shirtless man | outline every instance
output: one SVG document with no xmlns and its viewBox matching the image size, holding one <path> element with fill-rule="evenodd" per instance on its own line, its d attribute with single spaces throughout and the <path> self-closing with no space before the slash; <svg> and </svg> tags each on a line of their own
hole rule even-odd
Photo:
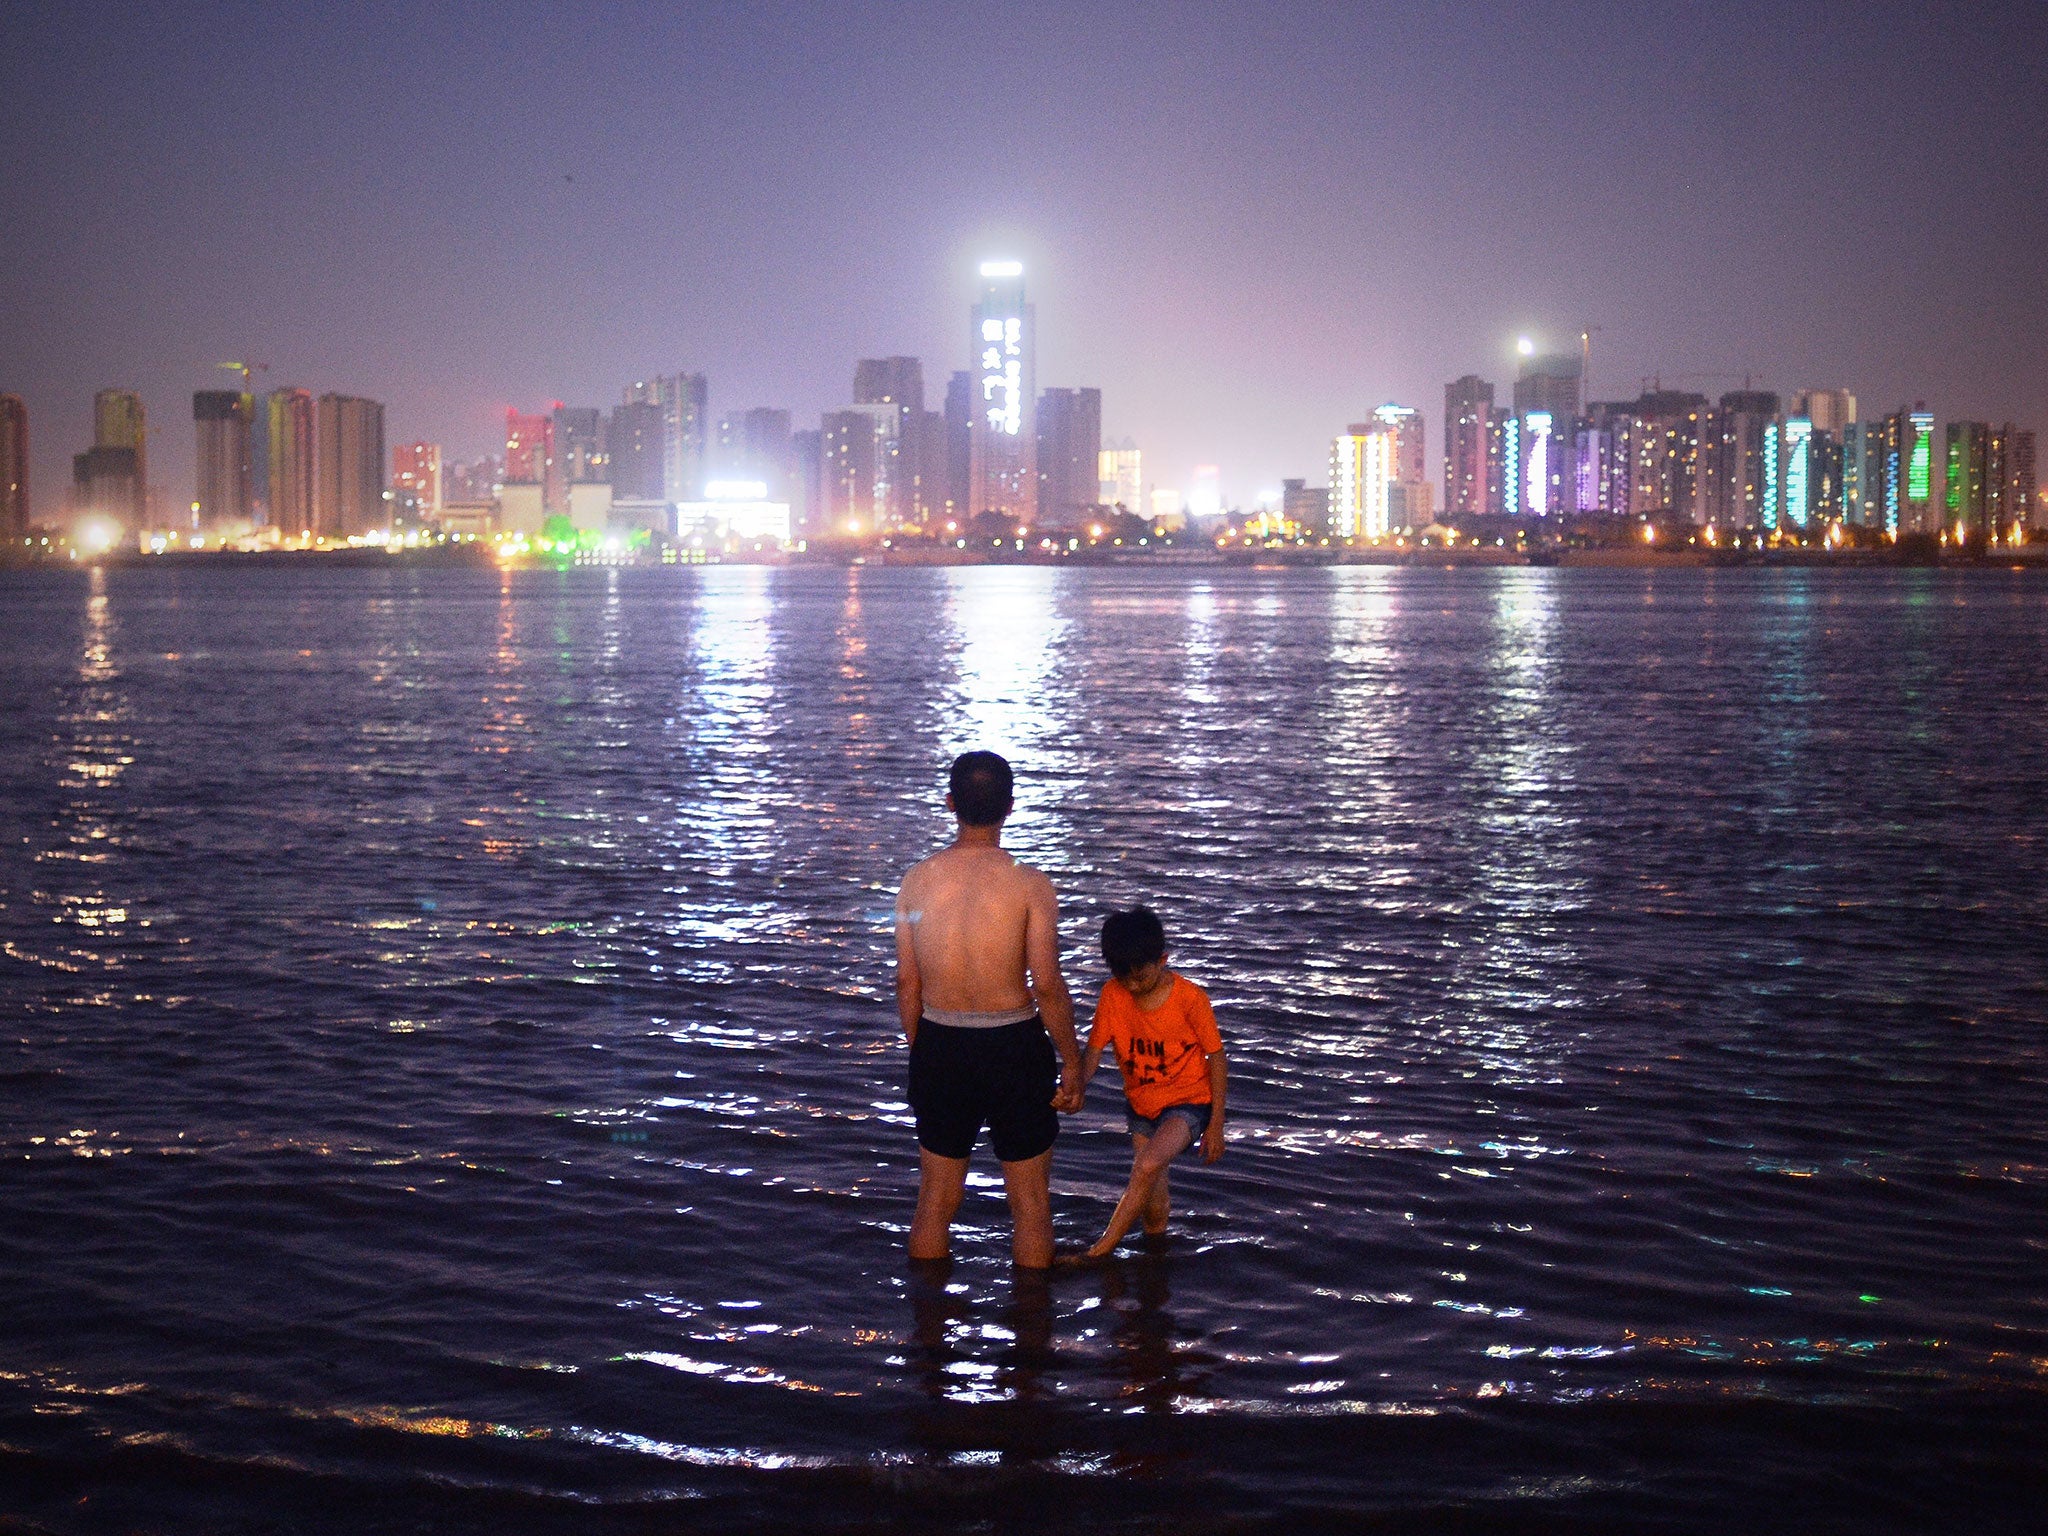
<svg viewBox="0 0 2048 1536">
<path fill-rule="evenodd" d="M 1058 1115 L 1080 1108 L 1080 1055 L 1069 994 L 1060 973 L 1056 899 L 1049 879 L 1003 852 L 999 834 L 1013 804 L 1013 781 L 1008 762 L 991 751 L 965 753 L 952 764 L 947 805 L 959 822 L 955 841 L 908 871 L 896 904 L 897 1000 L 910 1051 L 910 1097 L 920 1141 L 920 1190 L 908 1248 L 913 1260 L 945 1257 L 952 1221 L 962 1201 L 971 1146 L 985 1123 L 1002 1168 L 1012 1218 L 1014 1263 L 1021 1269 L 1045 1269 L 1053 1258 L 1048 1172 Z"/>
</svg>

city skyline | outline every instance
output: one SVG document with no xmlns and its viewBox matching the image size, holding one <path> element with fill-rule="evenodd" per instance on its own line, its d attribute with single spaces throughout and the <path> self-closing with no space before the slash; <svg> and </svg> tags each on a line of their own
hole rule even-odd
<svg viewBox="0 0 2048 1536">
<path fill-rule="evenodd" d="M 772 406 L 805 423 L 846 404 L 845 368 L 858 357 L 919 356 L 933 388 L 956 368 L 979 259 L 1024 261 L 1043 342 L 1037 377 L 1102 389 L 1105 439 L 1137 441 L 1154 484 L 1190 487 L 1198 465 L 1221 465 L 1224 503 L 1242 506 L 1325 463 L 1331 434 L 1391 400 L 1434 412 L 1444 381 L 1469 372 L 1505 383 L 1519 335 L 1557 349 L 1592 331 L 1591 399 L 1631 399 L 1646 378 L 1716 396 L 1747 378 L 1778 393 L 1842 384 L 1883 409 L 1925 398 L 1941 418 L 2044 422 L 2048 390 L 2033 344 L 2048 322 L 2037 270 L 2043 212 L 2027 191 L 2044 142 L 2041 90 L 2026 64 L 2048 39 L 2038 6 L 1971 7 L 1966 27 L 1904 10 L 1883 26 L 1724 7 L 1721 48 L 1696 29 L 1660 39 L 1619 11 L 1471 10 L 1455 18 L 1286 6 L 1255 19 L 1200 7 L 1099 16 L 1053 5 L 1031 36 L 915 6 L 870 28 L 842 57 L 813 36 L 810 9 L 609 12 L 604 50 L 540 12 L 386 18 L 381 31 L 229 7 L 210 25 L 158 15 L 102 38 L 78 16 L 39 17 L 5 65 L 0 119 L 20 146 L 19 218 L 1 235 L 0 388 L 29 400 L 38 516 L 91 436 L 94 392 L 131 387 L 151 406 L 151 478 L 175 489 L 194 477 L 182 402 L 227 355 L 267 360 L 266 379 L 384 401 L 394 439 L 439 441 L 453 460 L 488 451 L 508 406 L 559 399 L 601 405 L 627 380 L 690 370 L 711 378 L 711 413 Z M 401 57 L 431 72 L 447 102 L 370 108 L 319 77 L 374 83 Z M 1020 81 L 994 170 L 967 130 L 990 58 Z M 1328 62 L 1336 38 L 1377 39 L 1408 67 L 1375 87 Z M 833 138 L 893 88 L 911 131 L 881 147 Z M 668 66 L 691 88 L 682 119 L 648 136 L 653 84 Z M 1737 45 L 1749 15 L 1785 44 L 1760 63 Z M 558 43 L 529 77 L 512 39 Z M 641 195 L 675 170 L 689 171 L 690 196 Z M 1515 170 L 1538 149 L 1557 176 Z"/>
</svg>

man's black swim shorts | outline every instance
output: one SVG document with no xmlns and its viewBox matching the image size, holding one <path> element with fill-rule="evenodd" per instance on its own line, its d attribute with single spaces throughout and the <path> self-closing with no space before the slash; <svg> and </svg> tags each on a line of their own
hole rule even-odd
<svg viewBox="0 0 2048 1536">
<path fill-rule="evenodd" d="M 1041 1020 L 1035 1018 L 990 1028 L 959 1027 L 921 1020 L 910 1052 L 909 1099 L 915 1115 L 919 1145 L 946 1158 L 967 1158 L 982 1126 L 988 1126 L 995 1157 L 1004 1162 L 1025 1161 L 1049 1150 L 1057 1137 L 1058 1117 L 1051 1102 L 1059 1083 L 1056 1053 Z"/>
</svg>

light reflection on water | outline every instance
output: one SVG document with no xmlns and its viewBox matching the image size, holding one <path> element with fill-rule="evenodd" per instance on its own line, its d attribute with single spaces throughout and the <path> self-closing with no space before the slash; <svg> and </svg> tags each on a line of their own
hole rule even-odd
<svg viewBox="0 0 2048 1536">
<path fill-rule="evenodd" d="M 11 761 L 0 909 L 18 1030 L 0 1143 L 22 1183 L 0 1362 L 30 1399 L 84 1383 L 93 1424 L 150 1433 L 162 1381 L 209 1401 L 271 1405 L 235 1430 L 293 1455 L 294 1415 L 371 1413 L 378 1423 L 504 1427 L 701 1466 L 986 1453 L 912 1425 L 924 1405 L 1232 1420 L 1422 1414 L 1476 1401 L 1743 1395 L 1895 1401 L 1929 1384 L 2011 1384 L 2044 1361 L 2038 1248 L 2011 1242 L 2040 1185 L 2043 844 L 1996 809 L 2042 798 L 2041 613 L 1984 576 L 1564 572 L 884 570 L 393 575 L 100 575 L 14 594 L 43 611 L 5 688 Z M 898 1254 L 915 1177 L 886 967 L 892 882 L 940 836 L 943 764 L 967 745 L 1011 754 L 1024 802 L 1013 840 L 1061 885 L 1077 994 L 1100 983 L 1093 928 L 1103 906 L 1146 898 L 1166 912 L 1179 963 L 1214 991 L 1233 1051 L 1232 1151 L 1221 1165 L 1175 1173 L 1177 1243 L 1035 1294 L 1009 1286 L 994 1168 L 972 1186 L 951 1271 L 908 1276 Z M 1098 1225 L 1127 1158 L 1107 1078 L 1061 1144 L 1056 1185 L 1063 1239 Z M 1050 1452 L 1090 1466 L 1085 1434 L 1059 1429 Z M 152 1342 L 184 1329 L 213 1367 Z"/>
</svg>

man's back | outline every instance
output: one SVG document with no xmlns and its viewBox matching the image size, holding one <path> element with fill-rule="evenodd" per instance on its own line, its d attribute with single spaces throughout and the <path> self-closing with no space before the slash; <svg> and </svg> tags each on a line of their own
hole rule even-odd
<svg viewBox="0 0 2048 1536">
<path fill-rule="evenodd" d="M 898 902 L 899 915 L 907 923 L 926 1006 L 953 1012 L 984 1012 L 1032 1006 L 1027 977 L 1027 942 L 1035 907 L 1042 915 L 1054 911 L 1052 886 L 1043 874 L 1019 863 L 996 846 L 951 846 L 920 862 L 907 873 Z"/>
</svg>

